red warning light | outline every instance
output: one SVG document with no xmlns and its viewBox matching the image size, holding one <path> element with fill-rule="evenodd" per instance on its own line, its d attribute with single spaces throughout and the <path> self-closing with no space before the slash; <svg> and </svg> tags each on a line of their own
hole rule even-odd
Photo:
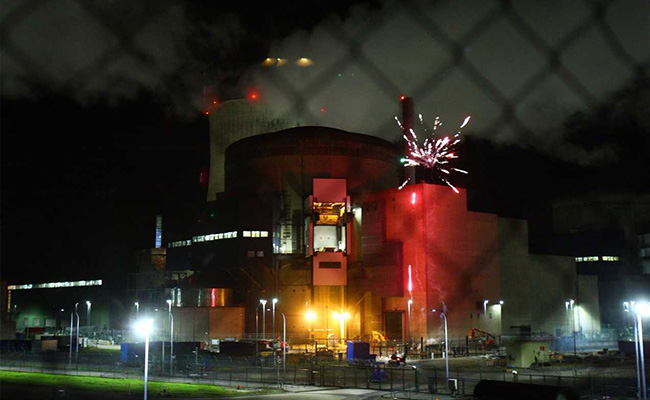
<svg viewBox="0 0 650 400">
<path fill-rule="evenodd" d="M 400 101 L 402 101 L 406 98 L 404 97 L 406 96 L 402 95 L 399 97 Z"/>
<path fill-rule="evenodd" d="M 255 101 L 259 99 L 259 94 L 257 91 L 253 90 L 251 90 L 248 94 L 248 96 L 247 96 L 250 101 Z"/>
</svg>

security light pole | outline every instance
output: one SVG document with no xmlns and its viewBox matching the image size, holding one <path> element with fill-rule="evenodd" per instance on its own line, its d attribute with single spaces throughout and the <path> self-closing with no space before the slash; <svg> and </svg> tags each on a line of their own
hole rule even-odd
<svg viewBox="0 0 650 400">
<path fill-rule="evenodd" d="M 87 309 L 87 318 L 86 322 L 87 326 L 91 326 L 90 320 L 91 308 L 91 304 L 93 304 L 89 301 L 86 301 Z"/>
<path fill-rule="evenodd" d="M 273 333 L 273 339 L 276 339 L 276 305 L 278 301 L 278 299 L 277 298 L 273 298 L 272 301 L 272 317 L 273 321 L 272 325 Z"/>
<path fill-rule="evenodd" d="M 143 320 L 138 320 L 135 327 L 137 332 L 145 336 L 145 344 L 144 367 L 144 400 L 147 400 L 148 369 L 149 347 L 149 337 L 151 332 L 153 328 L 153 319 L 145 319 Z"/>
<path fill-rule="evenodd" d="M 174 344 L 173 335 L 173 330 L 174 322 L 173 315 L 171 309 L 172 305 L 172 301 L 170 298 L 167 302 L 169 307 L 170 329 L 170 376 L 174 375 L 173 374 L 173 360 L 174 362 L 173 349 Z"/>
<path fill-rule="evenodd" d="M 74 314 L 75 313 L 71 312 L 70 322 L 70 326 L 69 345 L 69 362 L 70 366 L 72 362 L 72 354 L 73 332 L 73 328 Z"/>
<path fill-rule="evenodd" d="M 636 314 L 637 334 L 637 339 L 639 366 L 639 371 L 641 390 L 641 399 L 647 400 L 646 376 L 645 373 L 644 347 L 643 334 L 643 316 L 650 316 L 650 302 L 636 302 L 634 309 Z"/>
<path fill-rule="evenodd" d="M 75 360 L 76 364 L 78 362 L 79 342 L 79 323 L 78 304 L 80 303 L 75 303 L 75 307 L 76 325 L 76 331 L 75 356 Z"/>
<path fill-rule="evenodd" d="M 262 312 L 263 310 L 262 319 L 262 338 L 265 339 L 265 314 L 266 310 L 265 308 L 267 301 L 268 300 L 262 299 L 261 298 L 260 302 L 262 306 Z"/>
<path fill-rule="evenodd" d="M 449 379 L 449 364 L 448 341 L 448 330 L 446 312 L 446 308 L 443 303 L 443 309 L 440 313 L 441 318 L 443 318 L 444 322 L 444 326 L 445 348 L 445 365 L 446 381 L 450 380 Z M 440 310 L 433 309 L 432 311 L 434 312 L 438 312 Z"/>
</svg>

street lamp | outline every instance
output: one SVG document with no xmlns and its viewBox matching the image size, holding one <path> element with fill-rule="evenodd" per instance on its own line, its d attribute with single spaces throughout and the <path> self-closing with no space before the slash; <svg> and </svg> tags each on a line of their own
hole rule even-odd
<svg viewBox="0 0 650 400">
<path fill-rule="evenodd" d="M 637 382 L 638 398 L 640 399 L 647 400 L 646 378 L 645 373 L 644 347 L 643 334 L 643 317 L 650 316 L 650 303 L 646 301 L 640 302 L 631 302 L 632 310 L 635 314 L 635 351 L 637 358 L 636 369 L 637 367 Z"/>
<path fill-rule="evenodd" d="M 139 317 L 139 302 L 135 301 L 137 302 L 134 302 L 134 304 L 136 308 L 136 319 L 140 318 Z"/>
<path fill-rule="evenodd" d="M 283 321 L 283 341 L 282 345 L 283 351 L 283 380 L 287 379 L 286 378 L 286 348 L 287 344 L 286 339 L 286 318 L 284 313 L 282 313 Z"/>
<path fill-rule="evenodd" d="M 273 321 L 272 325 L 273 331 L 273 337 L 275 340 L 276 336 L 276 304 L 278 301 L 278 299 L 277 298 L 273 298 L 272 301 L 272 317 Z"/>
<path fill-rule="evenodd" d="M 144 367 L 144 400 L 147 400 L 148 367 L 149 345 L 149 336 L 153 329 L 153 319 L 148 318 L 146 319 L 138 320 L 135 325 L 135 329 L 138 334 L 145 336 L 145 344 Z"/>
<path fill-rule="evenodd" d="M 165 356 L 165 344 L 164 335 L 163 337 L 161 333 L 160 336 L 162 336 L 161 341 L 161 365 L 160 370 L 162 371 L 164 370 Z M 162 316 L 161 319 L 160 317 L 161 323 L 160 332 L 162 333 L 164 330 L 164 320 Z M 157 318 L 159 309 L 155 307 L 154 311 L 156 314 L 155 313 L 155 318 Z"/>
<path fill-rule="evenodd" d="M 78 362 L 79 340 L 79 323 L 78 304 L 80 303 L 75 303 L 76 326 L 76 333 L 75 354 L 75 362 Z"/>
<path fill-rule="evenodd" d="M 446 307 L 443 302 L 443 307 L 442 311 L 441 311 L 434 309 L 431 311 L 436 312 L 440 312 L 441 319 L 442 317 L 444 321 L 445 350 L 445 363 L 446 381 L 450 380 L 449 379 L 449 365 L 448 342 L 448 330 L 446 312 Z"/>
<path fill-rule="evenodd" d="M 87 326 L 91 326 L 90 321 L 91 305 L 92 303 L 90 301 L 86 301 L 87 309 L 87 322 L 86 320 Z"/>
<path fill-rule="evenodd" d="M 409 299 L 407 303 L 407 307 L 408 325 L 408 335 L 409 343 L 410 343 L 412 335 L 411 332 L 411 310 L 413 302 L 413 299 Z"/>
<path fill-rule="evenodd" d="M 262 312 L 263 310 L 262 319 L 262 338 L 265 339 L 265 314 L 266 310 L 265 305 L 266 307 L 267 300 L 264 299 L 260 299 L 260 302 L 262 306 Z"/>
<path fill-rule="evenodd" d="M 571 317 L 571 331 L 573 339 L 574 364 L 574 366 L 577 359 L 577 354 L 576 337 L 575 320 L 574 299 L 569 299 L 569 301 L 565 302 L 565 308 L 566 308 L 568 312 L 570 309 Z M 576 373 L 577 374 L 578 373 L 574 371 L 574 373 Z M 568 315 L 567 318 L 568 320 Z"/>
<path fill-rule="evenodd" d="M 170 376 L 174 375 L 173 374 L 173 359 L 174 361 L 173 350 L 174 343 L 173 336 L 173 328 L 174 322 L 173 315 L 171 309 L 172 305 L 172 301 L 173 300 L 169 299 L 167 300 L 170 322 Z"/>
<path fill-rule="evenodd" d="M 75 313 L 71 312 L 70 319 L 70 326 L 69 345 L 69 363 L 71 366 L 72 362 L 72 354 L 73 332 L 73 328 L 74 314 Z"/>
<path fill-rule="evenodd" d="M 335 319 L 338 319 L 340 324 L 340 336 L 341 344 L 343 344 L 343 340 L 345 336 L 345 322 L 349 317 L 349 313 L 345 312 L 340 312 L 342 313 L 335 312 L 333 315 Z"/>
</svg>

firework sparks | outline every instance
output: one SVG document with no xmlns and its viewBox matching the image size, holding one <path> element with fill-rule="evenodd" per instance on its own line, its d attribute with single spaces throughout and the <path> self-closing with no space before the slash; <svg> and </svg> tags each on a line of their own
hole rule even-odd
<svg viewBox="0 0 650 400">
<path fill-rule="evenodd" d="M 459 193 L 458 189 L 445 177 L 455 172 L 467 174 L 467 171 L 450 166 L 453 160 L 458 158 L 455 152 L 455 145 L 461 142 L 459 138 L 461 131 L 469 122 L 471 116 L 467 116 L 464 120 L 456 134 L 451 138 L 447 136 L 438 138 L 436 136 L 437 129 L 443 125 L 440 118 L 436 117 L 433 124 L 431 136 L 427 138 L 420 145 L 416 132 L 410 127 L 407 132 L 397 117 L 395 117 L 399 127 L 406 132 L 402 135 L 406 141 L 408 148 L 408 155 L 402 159 L 405 167 L 411 167 L 420 166 L 426 168 L 436 175 L 441 180 L 457 193 Z M 427 132 L 421 113 L 419 115 L 419 121 L 425 133 Z M 408 183 L 408 179 L 399 186 L 400 190 Z"/>
</svg>

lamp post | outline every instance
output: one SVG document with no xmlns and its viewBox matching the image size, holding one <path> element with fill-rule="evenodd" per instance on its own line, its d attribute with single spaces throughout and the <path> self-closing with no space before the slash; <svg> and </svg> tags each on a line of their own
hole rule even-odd
<svg viewBox="0 0 650 400">
<path fill-rule="evenodd" d="M 504 300 L 499 300 L 500 312 L 499 334 L 499 354 L 501 350 L 501 337 L 503 334 L 503 324 L 504 326 L 503 317 L 503 308 Z"/>
<path fill-rule="evenodd" d="M 139 317 L 139 302 L 135 301 L 137 302 L 134 302 L 135 308 L 136 306 L 136 321 Z"/>
<path fill-rule="evenodd" d="M 164 371 L 165 355 L 165 342 L 164 337 L 161 333 L 159 336 L 163 336 L 161 338 L 161 369 L 160 367 L 161 372 Z M 163 317 L 160 318 L 161 322 L 160 332 L 164 332 L 164 321 Z M 157 318 L 159 314 L 158 313 L 159 309 L 157 308 L 153 310 L 156 314 L 155 313 L 155 318 Z"/>
<path fill-rule="evenodd" d="M 277 298 L 273 298 L 272 301 L 272 316 L 273 322 L 272 320 L 273 337 L 275 340 L 276 336 L 276 305 L 278 301 L 278 299 Z"/>
<path fill-rule="evenodd" d="M 345 322 L 349 317 L 349 313 L 345 312 L 337 313 L 339 312 L 333 314 L 334 318 L 339 320 L 340 336 L 340 341 L 342 345 L 344 340 L 345 334 Z"/>
<path fill-rule="evenodd" d="M 571 309 L 571 334 L 573 337 L 573 351 L 574 365 L 578 358 L 578 354 L 576 346 L 576 313 L 574 308 L 573 307 L 574 302 L 573 299 L 569 299 L 569 306 Z"/>
<path fill-rule="evenodd" d="M 71 312 L 70 319 L 70 326 L 69 345 L 69 363 L 71 366 L 72 362 L 72 354 L 73 332 L 73 328 L 74 314 L 75 313 Z"/>
<path fill-rule="evenodd" d="M 446 312 L 446 307 L 443 302 L 443 308 L 440 312 L 441 319 L 442 317 L 444 321 L 444 327 L 445 347 L 445 365 L 446 381 L 450 380 L 449 379 L 449 365 L 448 342 L 448 330 Z M 432 311 L 434 312 L 438 312 L 440 310 L 433 309 Z"/>
<path fill-rule="evenodd" d="M 169 299 L 167 301 L 169 314 L 170 324 L 170 376 L 174 375 L 173 374 L 173 363 L 174 359 L 173 352 L 174 341 L 173 338 L 173 330 L 174 322 L 173 315 L 171 309 L 172 305 L 172 301 L 173 300 Z"/>
<path fill-rule="evenodd" d="M 75 362 L 78 362 L 79 342 L 79 323 L 78 304 L 80 303 L 75 303 L 75 307 L 76 325 L 76 333 L 75 354 Z"/>
<path fill-rule="evenodd" d="M 407 307 L 408 325 L 408 339 L 410 345 L 412 335 L 411 332 L 411 310 L 413 302 L 413 299 L 409 299 L 407 303 Z"/>
<path fill-rule="evenodd" d="M 283 351 L 283 380 L 287 379 L 286 378 L 286 348 L 287 344 L 286 339 L 286 318 L 284 313 L 282 313 L 283 323 L 283 341 L 282 345 Z"/>
<path fill-rule="evenodd" d="M 635 350 L 637 361 L 636 365 L 637 371 L 637 381 L 638 399 L 647 400 L 646 378 L 645 373 L 644 347 L 643 334 L 643 317 L 650 316 L 650 303 L 646 301 L 640 302 L 632 302 L 632 310 L 635 314 Z"/>
<path fill-rule="evenodd" d="M 256 358 L 259 354 L 258 344 L 259 338 L 259 333 L 258 335 L 259 329 L 259 309 L 256 305 L 255 325 L 256 331 L 255 336 L 255 340 Z"/>
<path fill-rule="evenodd" d="M 262 312 L 263 310 L 262 317 L 262 339 L 265 339 L 265 314 L 266 310 L 265 305 L 266 307 L 267 300 L 263 299 L 261 299 L 260 302 L 262 306 Z"/>
<path fill-rule="evenodd" d="M 144 400 L 147 400 L 148 369 L 149 343 L 149 337 L 151 332 L 153 328 L 153 319 L 143 319 L 136 322 L 135 328 L 136 332 L 140 334 L 145 336 L 145 344 L 144 367 Z"/>
<path fill-rule="evenodd" d="M 87 321 L 86 319 L 87 326 L 91 326 L 90 322 L 91 306 L 92 303 L 90 301 L 86 301 L 87 309 Z"/>
</svg>

